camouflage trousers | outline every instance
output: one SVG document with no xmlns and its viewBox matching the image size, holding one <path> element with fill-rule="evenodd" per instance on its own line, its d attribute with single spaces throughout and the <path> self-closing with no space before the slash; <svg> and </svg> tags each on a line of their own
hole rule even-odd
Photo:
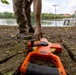
<svg viewBox="0 0 76 75">
<path fill-rule="evenodd" d="M 19 29 L 21 32 L 26 31 L 27 27 L 30 28 L 32 28 L 31 21 L 31 15 L 30 14 L 31 10 L 30 7 L 26 14 L 25 10 L 26 11 L 25 9 L 29 6 L 28 5 L 29 1 L 27 0 L 13 0 L 13 8 L 17 22 L 19 26 Z"/>
</svg>

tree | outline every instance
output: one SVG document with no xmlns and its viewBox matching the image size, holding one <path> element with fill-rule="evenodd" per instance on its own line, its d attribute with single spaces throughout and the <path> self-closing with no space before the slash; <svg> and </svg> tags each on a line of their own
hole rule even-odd
<svg viewBox="0 0 76 75">
<path fill-rule="evenodd" d="M 5 4 L 9 4 L 10 3 L 6 0 L 0 0 L 1 2 Z"/>
</svg>

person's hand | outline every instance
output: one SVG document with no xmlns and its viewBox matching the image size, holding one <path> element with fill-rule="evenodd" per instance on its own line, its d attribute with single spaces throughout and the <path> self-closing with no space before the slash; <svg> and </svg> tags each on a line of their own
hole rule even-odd
<svg viewBox="0 0 76 75">
<path fill-rule="evenodd" d="M 42 38 L 42 31 L 41 27 L 36 27 L 35 30 L 35 34 L 34 32 L 35 37 L 39 39 Z"/>
</svg>

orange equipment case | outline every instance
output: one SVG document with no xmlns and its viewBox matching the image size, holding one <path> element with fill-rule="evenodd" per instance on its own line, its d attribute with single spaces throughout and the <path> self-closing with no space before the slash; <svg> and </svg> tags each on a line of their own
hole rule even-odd
<svg viewBox="0 0 76 75">
<path fill-rule="evenodd" d="M 51 49 L 55 49 L 55 52 L 61 52 L 62 48 L 59 44 L 56 44 L 48 42 L 46 38 L 42 38 L 41 40 L 40 38 L 40 41 L 30 43 L 32 42 L 29 42 L 28 45 L 29 48 L 36 47 L 36 50 L 35 50 L 31 52 L 29 52 L 29 53 L 22 64 L 21 68 L 20 69 L 21 74 L 24 75 L 66 75 L 65 69 L 64 68 L 59 57 L 51 52 Z M 40 66 L 35 64 L 30 63 L 30 61 L 34 58 L 41 60 L 49 61 L 55 64 L 57 66 L 53 68 L 49 67 Z"/>
</svg>

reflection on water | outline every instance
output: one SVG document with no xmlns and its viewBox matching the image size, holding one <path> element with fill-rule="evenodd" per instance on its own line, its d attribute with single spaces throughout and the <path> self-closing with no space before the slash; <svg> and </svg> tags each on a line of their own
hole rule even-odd
<svg viewBox="0 0 76 75">
<path fill-rule="evenodd" d="M 8 25 L 12 26 L 13 24 L 13 26 L 17 25 L 16 20 L 14 19 L 0 19 L 0 25 Z"/>
<path fill-rule="evenodd" d="M 6 20 L 6 24 L 14 24 L 16 22 L 13 20 Z"/>
<path fill-rule="evenodd" d="M 0 19 L 0 25 L 6 25 L 13 26 L 17 26 L 16 20 L 14 19 Z M 53 20 L 42 20 L 41 23 L 42 26 L 55 26 L 55 21 Z M 62 20 L 58 20 L 56 21 L 57 25 L 58 26 L 63 26 L 63 21 Z M 32 25 L 35 25 L 35 20 L 32 20 Z"/>
<path fill-rule="evenodd" d="M 50 25 L 54 23 L 50 21 L 51 22 L 45 21 L 42 20 L 42 25 Z"/>
</svg>

